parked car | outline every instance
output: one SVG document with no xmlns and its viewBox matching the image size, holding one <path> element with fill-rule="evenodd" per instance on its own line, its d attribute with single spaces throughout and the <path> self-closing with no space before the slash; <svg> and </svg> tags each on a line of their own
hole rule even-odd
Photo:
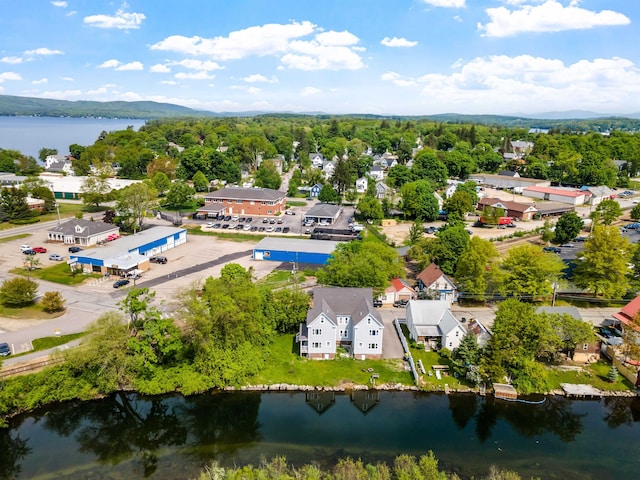
<svg viewBox="0 0 640 480">
<path fill-rule="evenodd" d="M 82 248 L 77 246 L 72 246 L 68 248 L 69 253 L 76 253 L 82 251 Z"/>
<path fill-rule="evenodd" d="M 408 300 L 404 299 L 402 300 L 398 300 L 394 302 L 393 306 L 397 308 L 402 308 L 407 306 L 408 302 Z"/>
<path fill-rule="evenodd" d="M 277 221 L 278 224 L 283 224 L 284 222 L 285 221 L 281 218 L 278 218 Z"/>
<path fill-rule="evenodd" d="M 0 356 L 7 356 L 11 355 L 11 350 L 8 344 L 9 343 L 3 342 L 1 343 L 0 344 Z"/>
<path fill-rule="evenodd" d="M 575 246 L 575 244 L 571 243 L 565 243 L 560 245 L 562 246 L 560 247 L 565 248 L 574 248 Z"/>
<path fill-rule="evenodd" d="M 251 217 L 247 217 L 246 219 L 246 223 L 251 223 L 253 220 L 253 218 Z"/>
<path fill-rule="evenodd" d="M 432 226 L 428 227 L 426 227 L 424 228 L 424 232 L 428 234 L 433 234 L 437 232 L 438 230 L 436 227 Z"/>
<path fill-rule="evenodd" d="M 47 249 L 43 247 L 37 246 L 39 247 L 33 247 L 32 250 L 37 253 L 46 253 L 47 251 Z"/>
<path fill-rule="evenodd" d="M 265 227 L 262 226 L 258 228 L 258 232 L 263 232 L 265 231 Z"/>
<path fill-rule="evenodd" d="M 247 224 L 245 224 L 243 228 L 244 231 L 249 231 L 251 229 L 251 225 Z"/>
<path fill-rule="evenodd" d="M 275 218 L 271 218 L 270 220 L 269 218 L 269 224 L 276 224 L 276 220 Z"/>
<path fill-rule="evenodd" d="M 258 227 L 254 225 L 255 226 L 251 226 L 250 231 L 253 232 L 257 231 L 258 229 Z"/>
<path fill-rule="evenodd" d="M 282 231 L 282 227 L 276 227 L 274 231 L 276 232 L 274 233 L 281 233 Z"/>
<path fill-rule="evenodd" d="M 30 250 L 33 248 L 29 245 L 28 245 L 25 244 L 20 246 L 21 251 Z"/>
<path fill-rule="evenodd" d="M 265 224 L 269 223 L 269 219 L 267 218 L 263 218 L 262 223 Z"/>
<path fill-rule="evenodd" d="M 149 259 L 151 263 L 162 264 L 166 264 L 168 261 L 166 257 L 164 256 L 154 256 Z"/>
<path fill-rule="evenodd" d="M 49 260 L 56 261 L 62 261 L 63 259 L 63 257 L 61 255 L 57 254 L 50 254 L 49 256 Z"/>
<path fill-rule="evenodd" d="M 231 220 L 235 222 L 239 221 L 239 216 L 237 215 L 233 215 L 235 216 L 232 216 Z"/>
<path fill-rule="evenodd" d="M 289 233 L 290 229 L 290 227 L 285 226 L 284 228 L 283 226 L 282 233 Z"/>
<path fill-rule="evenodd" d="M 207 228 L 212 228 L 214 227 L 214 223 L 212 222 L 208 222 L 206 225 Z"/>
<path fill-rule="evenodd" d="M 266 232 L 273 232 L 275 228 L 271 226 L 270 226 L 266 228 Z"/>
<path fill-rule="evenodd" d="M 227 215 L 224 217 L 224 221 L 228 222 L 231 221 L 232 218 L 231 215 Z"/>
<path fill-rule="evenodd" d="M 222 225 L 222 229 L 227 229 L 229 228 L 229 224 L 227 223 L 226 223 Z"/>
<path fill-rule="evenodd" d="M 561 248 L 553 246 L 543 247 L 543 251 L 553 253 L 561 253 Z"/>
<path fill-rule="evenodd" d="M 25 255 L 34 255 L 37 253 L 32 249 L 27 249 L 29 250 L 24 250 L 21 252 Z"/>
<path fill-rule="evenodd" d="M 587 237 L 581 236 L 580 236 L 573 239 L 573 242 L 585 242 L 587 239 Z"/>
<path fill-rule="evenodd" d="M 119 279 L 121 280 L 117 280 L 113 285 L 113 288 L 120 288 L 125 286 L 129 284 L 130 282 L 130 280 L 126 279 Z"/>
<path fill-rule="evenodd" d="M 290 210 L 286 210 L 284 213 L 286 214 L 284 215 L 296 215 L 296 213 L 295 212 Z"/>
<path fill-rule="evenodd" d="M 221 227 L 221 223 L 214 223 L 213 226 L 214 229 L 217 229 Z"/>
<path fill-rule="evenodd" d="M 378 299 L 374 299 L 373 302 L 373 306 L 377 308 L 382 307 L 383 303 L 382 304 L 382 300 Z"/>
<path fill-rule="evenodd" d="M 518 226 L 514 223 L 510 223 L 506 225 L 506 227 L 511 228 L 515 228 Z"/>
</svg>

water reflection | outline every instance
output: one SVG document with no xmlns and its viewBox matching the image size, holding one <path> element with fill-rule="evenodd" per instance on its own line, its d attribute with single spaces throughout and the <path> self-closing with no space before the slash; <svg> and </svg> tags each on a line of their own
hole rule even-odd
<svg viewBox="0 0 640 480">
<path fill-rule="evenodd" d="M 305 400 L 308 405 L 320 415 L 324 413 L 331 407 L 335 404 L 335 392 L 331 391 L 311 391 L 305 393 Z"/>
<path fill-rule="evenodd" d="M 28 440 L 20 438 L 20 435 L 7 429 L 0 429 L 0 480 L 6 480 L 17 478 L 21 470 L 21 466 L 20 461 L 24 459 L 32 450 L 27 445 Z"/>
</svg>

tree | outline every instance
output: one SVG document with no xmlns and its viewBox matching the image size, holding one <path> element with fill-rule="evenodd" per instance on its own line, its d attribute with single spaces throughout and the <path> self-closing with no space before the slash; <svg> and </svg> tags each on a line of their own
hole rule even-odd
<svg viewBox="0 0 640 480">
<path fill-rule="evenodd" d="M 573 272 L 572 281 L 576 286 L 590 291 L 596 296 L 601 295 L 607 298 L 621 298 L 629 288 L 628 274 L 629 270 L 628 264 L 632 254 L 631 247 L 628 240 L 622 236 L 618 228 L 596 225 L 586 242 L 581 258 Z"/>
<path fill-rule="evenodd" d="M 273 189 L 275 190 L 279 189 L 282 181 L 282 179 L 275 166 L 274 162 L 270 160 L 264 160 L 259 166 L 255 174 L 256 186 L 260 187 Z"/>
<path fill-rule="evenodd" d="M 424 230 L 424 226 L 422 222 L 416 219 L 410 227 L 409 235 L 405 241 L 410 246 L 415 245 L 423 236 Z"/>
<path fill-rule="evenodd" d="M 278 333 L 294 333 L 298 331 L 300 324 L 305 321 L 310 299 L 309 295 L 301 289 L 286 288 L 275 290 L 266 290 L 265 293 L 266 298 L 265 303 L 269 315 L 275 323 L 275 328 Z"/>
<path fill-rule="evenodd" d="M 92 205 L 99 208 L 102 203 L 108 200 L 112 188 L 108 181 L 107 177 L 103 175 L 88 175 L 81 186 L 81 198 L 84 204 L 91 206 Z"/>
<path fill-rule="evenodd" d="M 631 219 L 636 221 L 640 220 L 640 203 L 639 203 L 632 208 L 630 212 L 630 217 Z"/>
<path fill-rule="evenodd" d="M 406 166 L 402 164 L 397 164 L 390 168 L 388 174 L 387 179 L 390 186 L 400 189 L 404 184 L 410 182 L 412 179 L 411 170 Z"/>
<path fill-rule="evenodd" d="M 614 383 L 618 381 L 619 377 L 619 373 L 617 369 L 614 365 L 612 365 L 609 370 L 608 374 L 607 375 L 607 379 L 610 383 Z"/>
<path fill-rule="evenodd" d="M 413 166 L 411 169 L 412 176 L 414 180 L 429 180 L 433 182 L 433 184 L 439 187 L 445 185 L 448 177 L 447 167 L 438 158 L 434 150 L 426 148 L 416 154 Z"/>
<path fill-rule="evenodd" d="M 616 200 L 610 199 L 606 199 L 599 203 L 596 208 L 594 212 L 594 219 L 600 219 L 604 225 L 609 225 L 621 215 L 622 215 L 622 210 L 619 204 Z"/>
<path fill-rule="evenodd" d="M 424 268 L 432 262 L 437 264 L 443 272 L 450 275 L 454 273 L 458 262 L 462 253 L 469 242 L 469 235 L 465 230 L 464 225 L 449 226 L 442 231 L 438 232 L 436 238 L 421 238 L 411 249 L 411 255 L 419 264 L 420 268 Z"/>
<path fill-rule="evenodd" d="M 194 199 L 195 190 L 184 181 L 176 181 L 172 183 L 166 196 L 164 204 L 171 208 L 178 208 L 188 206 Z"/>
<path fill-rule="evenodd" d="M 357 206 L 357 210 L 359 211 L 363 218 L 367 219 L 376 220 L 381 220 L 384 216 L 381 203 L 377 198 L 370 196 L 365 196 L 360 199 Z"/>
<path fill-rule="evenodd" d="M 565 212 L 559 219 L 556 224 L 555 231 L 555 241 L 560 244 L 568 242 L 574 239 L 582 229 L 584 225 L 583 220 L 574 212 Z"/>
<path fill-rule="evenodd" d="M 152 209 L 156 204 L 157 192 L 151 187 L 144 183 L 135 183 L 122 189 L 117 192 L 116 210 L 120 219 L 123 221 L 123 224 L 131 228 L 134 233 L 138 230 L 142 228 L 146 212 Z"/>
<path fill-rule="evenodd" d="M 32 217 L 33 215 L 26 201 L 26 194 L 23 190 L 15 188 L 3 188 L 0 192 L 0 209 L 4 214 L 8 220 L 22 220 Z"/>
<path fill-rule="evenodd" d="M 24 307 L 32 304 L 35 302 L 38 286 L 36 282 L 28 278 L 20 277 L 14 277 L 16 278 L 7 279 L 3 281 L 0 287 L 0 303 L 8 307 Z"/>
<path fill-rule="evenodd" d="M 65 300 L 59 291 L 49 291 L 45 292 L 40 302 L 42 304 L 44 311 L 48 313 L 52 313 L 62 311 L 65 309 Z"/>
<path fill-rule="evenodd" d="M 169 189 L 171 185 L 171 182 L 168 176 L 162 171 L 158 171 L 152 178 L 151 182 L 152 182 L 153 186 L 157 191 L 159 196 L 163 196 Z"/>
<path fill-rule="evenodd" d="M 32 197 L 39 199 L 44 200 L 44 205 L 43 210 L 46 214 L 52 211 L 56 208 L 56 201 L 53 193 L 48 187 L 44 186 L 38 186 L 33 189 L 31 193 Z"/>
<path fill-rule="evenodd" d="M 430 183 L 424 179 L 418 181 L 410 182 L 403 185 L 400 191 L 402 198 L 401 206 L 403 211 L 407 216 L 424 221 L 432 221 L 436 219 L 438 214 L 438 203 L 433 193 L 434 191 Z"/>
<path fill-rule="evenodd" d="M 48 156 L 56 155 L 58 154 L 58 150 L 54 148 L 41 148 L 38 153 L 38 157 L 41 162 L 44 162 Z"/>
<path fill-rule="evenodd" d="M 149 307 L 149 303 L 155 298 L 155 292 L 150 292 L 148 288 L 136 288 L 134 287 L 129 290 L 126 297 L 118 303 L 120 310 L 127 316 L 127 326 L 134 332 L 141 328 L 147 316 L 153 311 L 153 307 Z"/>
<path fill-rule="evenodd" d="M 500 265 L 500 272 L 501 276 L 499 290 L 504 294 L 512 294 L 518 297 L 530 298 L 551 293 L 553 283 L 560 275 L 565 266 L 562 260 L 553 254 L 544 252 L 540 246 L 526 244 L 510 248 L 506 257 Z"/>
<path fill-rule="evenodd" d="M 341 158 L 339 158 L 335 166 L 334 172 L 331 178 L 331 183 L 336 189 L 339 194 L 343 194 L 349 186 L 353 185 L 354 181 L 354 176 L 351 170 L 347 161 Z"/>
<path fill-rule="evenodd" d="M 490 242 L 482 238 L 473 236 L 467 245 L 461 253 L 455 271 L 455 277 L 462 292 L 464 292 L 465 296 L 469 295 L 478 300 L 484 300 L 489 285 L 492 269 L 491 264 L 498 256 L 498 252 L 495 246 Z"/>
<path fill-rule="evenodd" d="M 326 203 L 338 203 L 339 197 L 337 192 L 331 185 L 327 184 L 321 188 L 318 197 L 318 201 Z"/>
<path fill-rule="evenodd" d="M 197 171 L 192 178 L 193 186 L 196 192 L 202 192 L 208 190 L 209 182 L 205 174 L 200 171 Z"/>
<path fill-rule="evenodd" d="M 474 211 L 475 207 L 470 194 L 464 191 L 460 191 L 456 190 L 453 195 L 444 202 L 443 208 L 447 213 L 447 220 L 462 220 L 466 214 Z"/>
<path fill-rule="evenodd" d="M 550 242 L 554 240 L 555 236 L 555 228 L 552 224 L 550 219 L 547 218 L 544 223 L 542 229 L 541 239 L 548 244 Z"/>
</svg>

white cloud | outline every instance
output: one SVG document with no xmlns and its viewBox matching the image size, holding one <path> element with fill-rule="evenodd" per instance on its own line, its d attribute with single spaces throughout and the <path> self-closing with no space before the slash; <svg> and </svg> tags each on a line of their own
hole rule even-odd
<svg viewBox="0 0 640 480">
<path fill-rule="evenodd" d="M 167 85 L 178 85 L 179 83 L 179 82 L 172 80 L 165 80 L 160 83 Z"/>
<path fill-rule="evenodd" d="M 138 29 L 146 16 L 141 13 L 133 13 L 127 12 L 128 5 L 124 3 L 121 8 L 116 11 L 114 15 L 109 15 L 101 14 L 88 16 L 83 19 L 84 23 L 92 27 L 108 29 Z"/>
<path fill-rule="evenodd" d="M 39 55 L 43 56 L 52 55 L 58 55 L 63 54 L 63 52 L 59 50 L 54 50 L 44 47 L 43 48 L 39 48 L 25 51 L 25 54 L 33 56 L 34 55 Z"/>
<path fill-rule="evenodd" d="M 216 75 L 211 75 L 204 71 L 192 73 L 180 72 L 174 75 L 175 78 L 183 80 L 183 79 L 192 80 L 201 80 L 214 79 Z"/>
<path fill-rule="evenodd" d="M 121 63 L 117 60 L 115 59 L 111 59 L 106 61 L 99 65 L 98 64 L 98 68 L 115 68 L 119 66 L 120 64 Z"/>
<path fill-rule="evenodd" d="M 390 81 L 395 85 L 401 87 L 408 87 L 418 85 L 415 79 L 407 77 L 408 78 L 402 78 L 397 72 L 393 72 L 389 71 L 384 73 L 381 77 L 381 80 L 386 81 Z"/>
<path fill-rule="evenodd" d="M 115 70 L 118 71 L 140 71 L 144 69 L 144 67 L 142 63 L 138 61 L 134 61 L 129 63 L 118 66 Z"/>
<path fill-rule="evenodd" d="M 12 80 L 17 81 L 22 80 L 22 78 L 18 73 L 12 72 L 2 72 L 4 73 L 0 73 L 0 83 L 2 83 L 7 80 Z"/>
<path fill-rule="evenodd" d="M 465 7 L 465 0 L 421 0 L 426 4 L 437 7 L 454 8 L 461 8 Z"/>
<path fill-rule="evenodd" d="M 320 93 L 320 89 L 313 87 L 305 87 L 299 92 L 300 96 L 305 96 L 303 97 L 309 96 L 316 95 Z"/>
<path fill-rule="evenodd" d="M 359 40 L 347 32 L 326 32 L 315 36 L 314 40 L 309 41 L 301 40 L 292 41 L 289 45 L 291 52 L 281 57 L 281 63 L 289 68 L 311 71 L 316 70 L 357 70 L 365 67 L 361 57 L 356 52 L 355 42 Z"/>
<path fill-rule="evenodd" d="M 71 82 L 75 81 L 74 78 L 70 77 L 62 77 L 62 80 L 65 81 Z"/>
<path fill-rule="evenodd" d="M 171 62 L 171 65 L 178 65 L 189 69 L 201 71 L 210 71 L 224 69 L 224 67 L 220 66 L 217 62 L 209 61 L 204 61 L 193 59 L 185 59 L 180 61 L 175 62 Z"/>
<path fill-rule="evenodd" d="M 48 83 L 48 79 L 47 78 L 43 78 L 39 80 L 35 80 L 31 82 L 31 83 L 35 85 L 44 84 Z"/>
<path fill-rule="evenodd" d="M 90 90 L 89 90 L 85 93 L 88 95 L 96 96 L 94 95 L 103 95 L 107 93 L 108 93 L 108 89 L 104 86 L 96 89 Z"/>
<path fill-rule="evenodd" d="M 12 56 L 8 57 L 6 56 L 2 58 L 1 57 L 0 62 L 4 63 L 13 64 L 18 64 L 23 63 L 24 59 L 20 57 Z"/>
<path fill-rule="evenodd" d="M 244 81 L 248 83 L 270 83 L 274 84 L 279 82 L 278 78 L 274 76 L 270 78 L 265 77 L 264 75 L 258 74 L 253 74 L 243 78 Z"/>
<path fill-rule="evenodd" d="M 381 42 L 382 45 L 389 47 L 413 47 L 419 44 L 417 41 L 410 41 L 404 38 L 392 37 L 394 38 L 385 37 Z"/>
<path fill-rule="evenodd" d="M 170 73 L 171 69 L 166 65 L 162 64 L 158 64 L 151 66 L 149 70 L 154 73 Z"/>
<path fill-rule="evenodd" d="M 254 95 L 258 94 L 262 92 L 262 89 L 255 87 L 252 86 L 247 89 L 247 93 Z"/>
<path fill-rule="evenodd" d="M 506 37 L 525 32 L 555 32 L 569 30 L 588 29 L 600 26 L 611 26 L 626 25 L 630 23 L 630 19 L 623 14 L 609 10 L 603 10 L 599 12 L 592 11 L 579 7 L 577 2 L 571 2 L 567 7 L 555 0 L 547 0 L 541 5 L 523 5 L 514 11 L 505 7 L 489 8 L 485 10 L 491 21 L 485 25 L 478 23 L 478 28 L 486 37 Z"/>
<path fill-rule="evenodd" d="M 68 5 L 66 1 L 51 1 L 51 5 L 55 6 L 53 7 L 66 8 Z"/>
<path fill-rule="evenodd" d="M 316 41 L 321 44 L 327 46 L 347 46 L 356 45 L 359 41 L 358 37 L 345 30 L 341 32 L 332 31 L 324 32 L 320 33 L 315 36 Z"/>
<path fill-rule="evenodd" d="M 80 98 L 84 93 L 80 90 L 69 90 L 63 91 L 57 90 L 59 91 L 47 91 L 43 92 L 41 96 L 45 98 L 51 98 L 64 100 L 72 98 Z"/>
<path fill-rule="evenodd" d="M 69 12 L 64 15 L 68 17 L 69 17 L 73 16 L 77 14 L 77 11 L 73 10 L 74 11 L 69 11 Z"/>
<path fill-rule="evenodd" d="M 262 56 L 281 53 L 287 51 L 290 40 L 304 36 L 314 32 L 317 26 L 308 21 L 300 22 L 293 22 L 286 24 L 267 24 L 260 26 L 254 26 L 232 32 L 226 37 L 203 38 L 198 36 L 188 37 L 177 35 L 170 36 L 151 46 L 151 50 L 160 50 L 199 56 L 207 56 L 220 60 L 228 60 L 239 59 L 254 55 Z"/>
</svg>

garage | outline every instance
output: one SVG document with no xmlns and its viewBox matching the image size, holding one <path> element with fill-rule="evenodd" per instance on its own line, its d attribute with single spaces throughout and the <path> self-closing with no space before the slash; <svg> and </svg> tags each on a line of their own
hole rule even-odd
<svg viewBox="0 0 640 480">
<path fill-rule="evenodd" d="M 334 251 L 341 242 L 331 241 L 282 238 L 268 237 L 262 240 L 254 247 L 253 254 L 253 260 L 287 262 L 295 264 L 307 264 L 322 265 L 326 264 Z"/>
</svg>

